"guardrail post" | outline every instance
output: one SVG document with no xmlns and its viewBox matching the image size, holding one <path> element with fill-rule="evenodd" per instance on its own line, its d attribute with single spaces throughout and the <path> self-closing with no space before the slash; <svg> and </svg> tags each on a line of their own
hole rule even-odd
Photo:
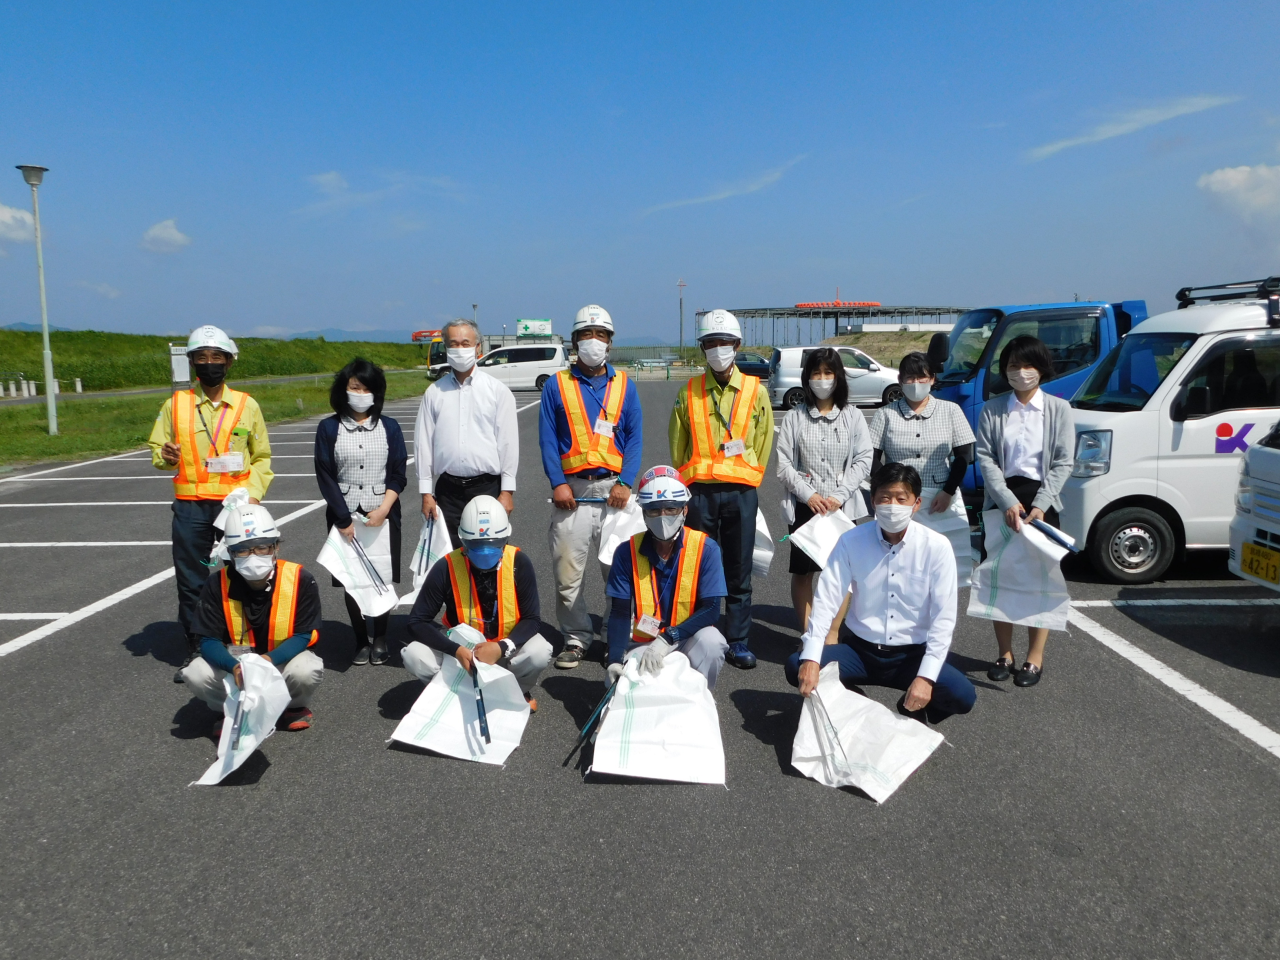
<svg viewBox="0 0 1280 960">
<path fill-rule="evenodd" d="M 75 385 L 75 392 L 79 394 L 84 392 L 83 390 L 81 378 L 76 377 L 74 381 Z"/>
</svg>

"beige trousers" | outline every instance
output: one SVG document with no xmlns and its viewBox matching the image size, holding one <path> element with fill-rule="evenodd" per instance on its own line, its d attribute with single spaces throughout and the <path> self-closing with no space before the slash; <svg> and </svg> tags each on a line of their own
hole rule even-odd
<svg viewBox="0 0 1280 960">
<path fill-rule="evenodd" d="M 553 655 L 553 649 L 550 643 L 538 635 L 531 638 L 518 648 L 510 659 L 500 659 L 498 664 L 511 672 L 516 678 L 522 692 L 527 694 L 550 663 Z M 403 664 L 412 675 L 428 684 L 441 668 L 445 654 L 414 640 L 406 645 L 401 654 Z"/>
<path fill-rule="evenodd" d="M 294 708 L 308 706 L 323 677 L 324 671 L 323 660 L 309 649 L 289 660 L 280 670 L 292 699 L 288 707 Z M 222 681 L 228 675 L 226 671 L 214 667 L 200 656 L 181 672 L 182 678 L 193 694 L 204 702 L 215 712 L 221 713 L 226 696 Z"/>
<path fill-rule="evenodd" d="M 574 511 L 562 511 L 554 507 L 548 536 L 556 587 L 556 610 L 558 622 L 567 644 L 585 648 L 591 644 L 594 635 L 583 581 L 588 567 L 599 566 L 603 580 L 607 582 L 610 566 L 599 562 L 600 536 L 605 513 L 605 503 L 580 503 Z M 588 480 L 569 476 L 567 480 L 576 498 L 608 497 L 617 480 L 610 478 Z M 603 620 L 607 623 L 607 601 Z"/>
</svg>

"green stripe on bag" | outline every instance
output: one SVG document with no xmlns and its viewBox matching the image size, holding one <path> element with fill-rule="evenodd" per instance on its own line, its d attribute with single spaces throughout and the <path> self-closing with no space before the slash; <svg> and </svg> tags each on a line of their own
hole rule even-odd
<svg viewBox="0 0 1280 960">
<path fill-rule="evenodd" d="M 458 673 L 434 714 L 428 719 L 415 737 L 414 741 L 422 741 L 439 722 L 442 718 L 446 709 L 450 702 L 450 697 L 457 697 L 457 690 L 465 673 L 460 668 Z"/>
</svg>

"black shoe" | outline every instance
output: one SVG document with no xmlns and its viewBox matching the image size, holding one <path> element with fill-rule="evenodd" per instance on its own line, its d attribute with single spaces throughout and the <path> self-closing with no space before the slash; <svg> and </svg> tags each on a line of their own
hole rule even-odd
<svg viewBox="0 0 1280 960">
<path fill-rule="evenodd" d="M 173 683 L 180 684 L 184 682 L 182 675 L 183 672 L 200 654 L 199 650 L 200 646 L 199 640 L 191 636 L 187 637 L 187 652 L 183 662 L 173 676 Z"/>
<path fill-rule="evenodd" d="M 1012 674 L 1014 664 L 1012 658 L 1008 658 L 1000 657 L 987 672 L 988 679 L 995 682 L 1001 682 L 1009 680 Z"/>
<path fill-rule="evenodd" d="M 1039 682 L 1042 674 L 1042 667 L 1026 662 L 1014 677 L 1014 684 L 1019 687 L 1028 687 L 1033 686 Z"/>
<path fill-rule="evenodd" d="M 567 644 L 564 649 L 555 659 L 554 664 L 557 669 L 575 669 L 585 657 L 585 652 L 580 646 Z"/>
<path fill-rule="evenodd" d="M 369 664 L 371 659 L 372 649 L 370 645 L 366 643 L 359 646 L 351 664 L 356 665 L 364 665 Z"/>
<path fill-rule="evenodd" d="M 390 654 L 384 637 L 376 637 L 373 644 L 369 662 L 374 665 L 380 665 L 386 663 L 390 658 Z"/>
</svg>

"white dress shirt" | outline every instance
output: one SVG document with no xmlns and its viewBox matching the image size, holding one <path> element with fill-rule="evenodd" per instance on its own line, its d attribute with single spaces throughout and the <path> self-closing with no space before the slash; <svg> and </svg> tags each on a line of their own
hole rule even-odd
<svg viewBox="0 0 1280 960">
<path fill-rule="evenodd" d="M 1039 481 L 1043 479 L 1042 466 L 1044 443 L 1044 394 L 1038 388 L 1027 404 L 1020 403 L 1015 392 L 1010 392 L 1009 396 L 1007 421 L 1002 443 L 1004 474 L 1005 478 L 1019 476 Z"/>
<path fill-rule="evenodd" d="M 415 459 L 420 494 L 433 494 L 436 478 L 445 473 L 458 477 L 473 477 L 483 474 L 500 475 L 502 491 L 515 491 L 519 455 L 518 427 L 514 396 L 507 386 L 479 369 L 473 368 L 471 374 L 460 385 L 452 370 L 424 392 L 415 427 Z"/>
<path fill-rule="evenodd" d="M 841 535 L 817 583 L 807 631 L 804 635 L 801 659 L 820 663 L 826 637 L 847 591 L 853 593 L 845 624 L 856 636 L 870 643 L 891 646 L 922 644 L 927 645 L 917 675 L 934 682 L 946 660 L 957 617 L 957 571 L 952 547 L 947 537 L 913 521 L 898 544 L 888 544 L 875 521 L 863 524 Z"/>
</svg>

